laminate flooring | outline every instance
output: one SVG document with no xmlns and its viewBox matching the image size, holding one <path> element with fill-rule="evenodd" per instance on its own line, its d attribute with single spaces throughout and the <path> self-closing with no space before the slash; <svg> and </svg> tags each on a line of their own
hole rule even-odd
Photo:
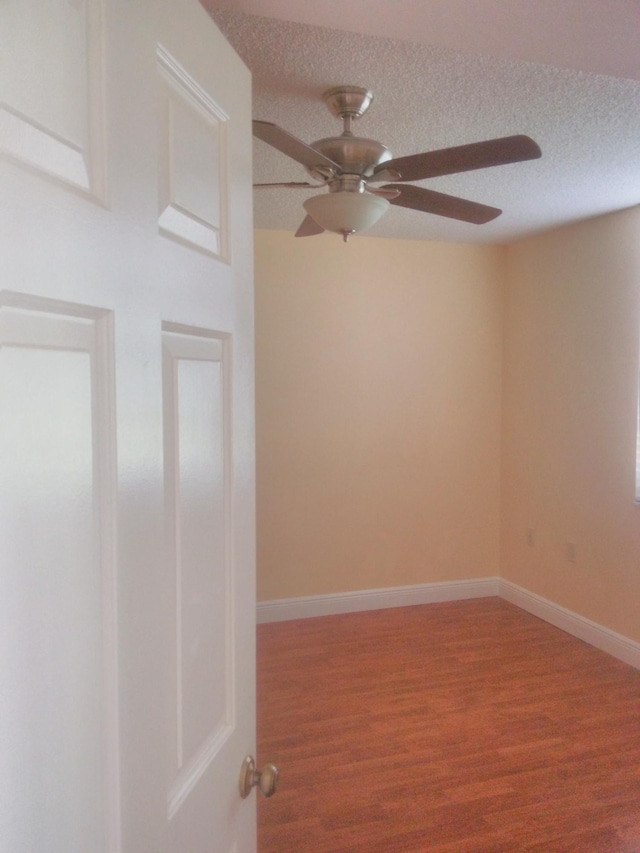
<svg viewBox="0 0 640 853">
<path fill-rule="evenodd" d="M 497 597 L 265 624 L 258 627 L 258 765 L 273 761 L 280 769 L 279 792 L 268 800 L 258 797 L 259 853 L 556 853 L 640 853 L 640 672 Z"/>
</svg>

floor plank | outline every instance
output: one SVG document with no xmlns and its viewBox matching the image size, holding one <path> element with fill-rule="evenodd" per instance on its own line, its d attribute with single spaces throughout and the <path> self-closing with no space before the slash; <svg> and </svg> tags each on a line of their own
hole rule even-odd
<svg viewBox="0 0 640 853">
<path fill-rule="evenodd" d="M 521 853 L 640 853 L 640 672 L 500 599 L 484 599 L 366 612 L 262 625 L 258 630 L 258 763 L 275 762 L 282 776 L 276 797 L 259 801 L 259 853 Z"/>
</svg>

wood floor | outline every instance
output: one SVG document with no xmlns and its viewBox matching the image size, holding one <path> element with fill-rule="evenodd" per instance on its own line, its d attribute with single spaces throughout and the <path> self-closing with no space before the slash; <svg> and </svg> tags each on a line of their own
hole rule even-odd
<svg viewBox="0 0 640 853">
<path fill-rule="evenodd" d="M 640 672 L 495 597 L 261 625 L 258 634 L 258 761 L 278 764 L 281 778 L 278 794 L 267 801 L 259 797 L 259 853 L 574 853 L 640 853 Z"/>
</svg>

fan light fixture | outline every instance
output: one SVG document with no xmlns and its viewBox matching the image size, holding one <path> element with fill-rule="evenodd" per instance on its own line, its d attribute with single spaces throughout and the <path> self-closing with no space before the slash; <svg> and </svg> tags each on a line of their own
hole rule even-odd
<svg viewBox="0 0 640 853">
<path fill-rule="evenodd" d="M 353 234 L 371 227 L 382 217 L 389 207 L 387 199 L 365 192 L 339 191 L 314 196 L 305 201 L 303 205 L 306 211 L 318 225 L 325 230 L 342 234 L 345 242 Z"/>
</svg>

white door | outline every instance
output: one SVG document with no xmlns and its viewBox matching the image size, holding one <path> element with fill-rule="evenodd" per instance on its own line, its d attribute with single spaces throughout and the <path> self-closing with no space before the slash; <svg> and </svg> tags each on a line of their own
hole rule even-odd
<svg viewBox="0 0 640 853">
<path fill-rule="evenodd" d="M 0 851 L 21 853 L 251 853 L 255 850 L 255 796 L 241 801 L 237 781 L 243 757 L 254 750 L 254 516 L 250 76 L 195 0 L 1 0 L 0 19 Z"/>
</svg>

